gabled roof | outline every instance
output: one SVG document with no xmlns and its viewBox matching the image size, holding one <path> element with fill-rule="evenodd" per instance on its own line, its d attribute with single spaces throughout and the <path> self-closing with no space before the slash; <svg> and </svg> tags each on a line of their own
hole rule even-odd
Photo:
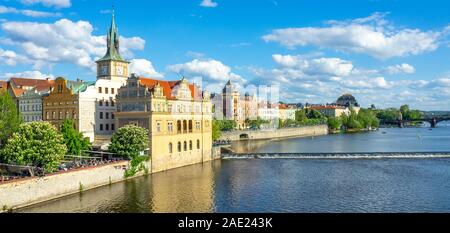
<svg viewBox="0 0 450 233">
<path fill-rule="evenodd" d="M 168 99 L 176 99 L 176 97 L 172 96 L 172 92 L 175 87 L 180 83 L 183 81 L 179 80 L 181 81 L 169 81 L 152 79 L 150 78 L 138 77 L 138 80 L 141 85 L 146 86 L 149 90 L 153 90 L 156 85 L 158 84 L 162 87 L 164 96 Z M 188 85 L 191 92 L 191 97 L 195 99 L 201 92 L 196 86 L 195 84 L 191 83 L 188 84 Z"/>
<path fill-rule="evenodd" d="M 41 92 L 49 91 L 52 87 L 54 84 L 54 80 L 42 79 L 17 78 L 14 77 L 10 79 L 9 87 L 10 87 L 15 97 L 18 97 L 24 94 L 27 89 L 36 89 L 36 91 Z"/>
</svg>

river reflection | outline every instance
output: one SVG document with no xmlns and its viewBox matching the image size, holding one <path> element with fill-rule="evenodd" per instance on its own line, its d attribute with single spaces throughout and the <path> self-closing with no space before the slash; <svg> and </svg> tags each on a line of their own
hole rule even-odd
<svg viewBox="0 0 450 233">
<path fill-rule="evenodd" d="M 226 160 L 190 166 L 135 179 L 100 188 L 19 210 L 18 212 L 67 212 L 136 213 L 155 212 L 159 213 L 210 212 L 310 212 L 314 213 L 335 212 L 341 213 L 352 212 L 402 212 L 450 212 L 450 158 L 426 159 L 274 159 Z M 443 127 L 431 130 L 427 128 L 413 129 L 383 129 L 379 131 L 363 134 L 341 135 L 330 135 L 321 137 L 293 139 L 260 143 L 254 147 L 249 144 L 244 144 L 243 148 L 259 152 L 321 152 L 426 151 L 450 151 L 450 128 Z"/>
<path fill-rule="evenodd" d="M 160 213 L 209 212 L 213 211 L 214 207 L 214 171 L 220 169 L 221 161 L 195 165 L 138 178 L 87 191 L 80 194 L 73 195 L 56 200 L 36 205 L 23 209 L 18 210 L 18 212 L 58 213 L 63 212 L 77 213 L 81 212 L 88 213 L 138 213 L 155 212 Z"/>
</svg>

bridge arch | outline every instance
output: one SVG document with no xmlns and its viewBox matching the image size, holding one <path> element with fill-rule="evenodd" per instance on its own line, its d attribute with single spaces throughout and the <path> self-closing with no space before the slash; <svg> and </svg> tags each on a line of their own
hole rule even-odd
<svg viewBox="0 0 450 233">
<path fill-rule="evenodd" d="M 249 134 L 245 133 L 241 134 L 240 133 L 239 138 L 242 140 L 250 139 Z"/>
</svg>

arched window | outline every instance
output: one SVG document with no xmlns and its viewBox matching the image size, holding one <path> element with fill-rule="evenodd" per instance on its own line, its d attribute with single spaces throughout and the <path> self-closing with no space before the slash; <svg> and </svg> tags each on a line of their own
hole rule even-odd
<svg viewBox="0 0 450 233">
<path fill-rule="evenodd" d="M 186 133 L 187 131 L 187 122 L 185 119 L 183 122 L 183 133 Z"/>
<path fill-rule="evenodd" d="M 200 140 L 197 140 L 197 149 L 200 149 Z"/>
<path fill-rule="evenodd" d="M 182 132 L 182 124 L 180 120 L 178 120 L 177 123 L 177 132 L 180 133 Z"/>
<path fill-rule="evenodd" d="M 52 113 L 52 119 L 56 119 L 56 112 L 54 110 Z"/>
<path fill-rule="evenodd" d="M 47 110 L 46 115 L 46 120 L 49 120 L 50 118 L 49 112 Z"/>
<path fill-rule="evenodd" d="M 189 133 L 192 133 L 193 131 L 193 124 L 192 120 L 189 120 Z"/>
<path fill-rule="evenodd" d="M 181 152 L 182 147 L 181 149 L 182 145 L 181 147 L 181 142 L 178 142 L 178 152 Z"/>
<path fill-rule="evenodd" d="M 169 143 L 169 153 L 173 153 L 173 144 L 171 143 Z"/>
<path fill-rule="evenodd" d="M 187 151 L 187 143 L 188 142 L 184 141 L 184 151 Z"/>
<path fill-rule="evenodd" d="M 189 150 L 191 150 L 192 152 L 193 148 L 193 144 L 191 140 L 189 143 Z"/>
</svg>

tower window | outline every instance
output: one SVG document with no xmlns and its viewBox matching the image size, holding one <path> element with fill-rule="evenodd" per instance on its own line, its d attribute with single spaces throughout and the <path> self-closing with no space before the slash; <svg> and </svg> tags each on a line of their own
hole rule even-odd
<svg viewBox="0 0 450 233">
<path fill-rule="evenodd" d="M 102 87 L 99 87 L 98 90 L 99 93 L 102 93 Z"/>
</svg>

